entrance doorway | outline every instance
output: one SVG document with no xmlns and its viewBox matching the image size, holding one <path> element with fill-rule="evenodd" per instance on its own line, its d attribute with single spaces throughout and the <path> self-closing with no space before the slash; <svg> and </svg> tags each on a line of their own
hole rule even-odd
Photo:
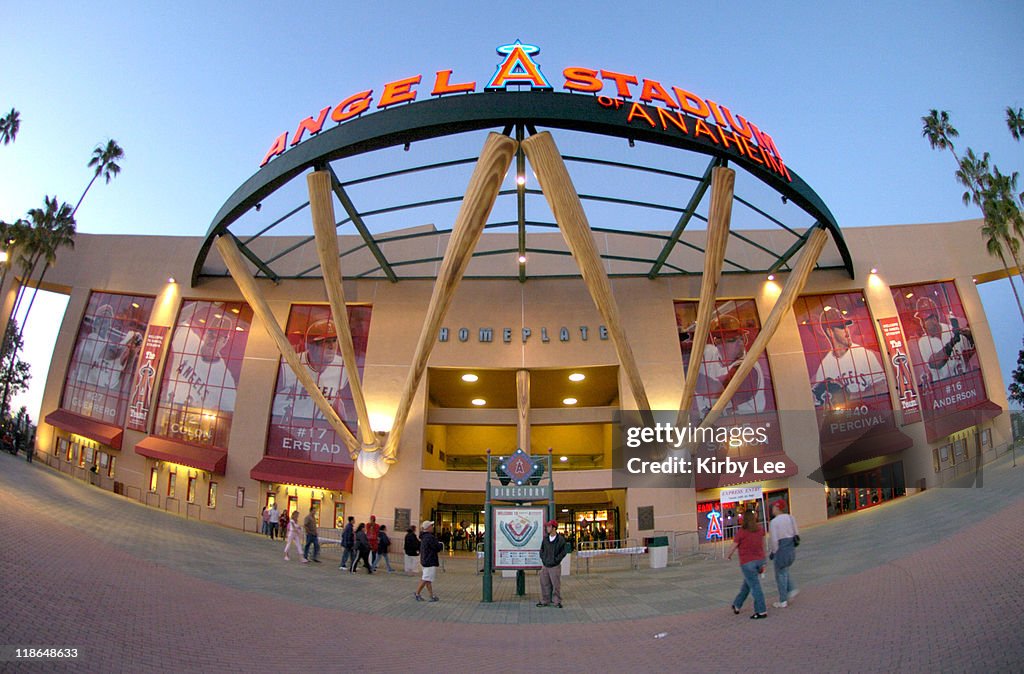
<svg viewBox="0 0 1024 674">
<path fill-rule="evenodd" d="M 827 496 L 828 516 L 830 517 L 872 507 L 901 496 L 905 495 L 905 481 L 902 462 L 897 462 L 880 467 L 828 480 L 826 484 L 829 488 Z"/>
</svg>

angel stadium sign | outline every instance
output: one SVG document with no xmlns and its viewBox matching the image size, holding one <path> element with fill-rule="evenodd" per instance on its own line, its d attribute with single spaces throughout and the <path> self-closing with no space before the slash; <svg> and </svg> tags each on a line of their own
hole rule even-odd
<svg viewBox="0 0 1024 674">
<path fill-rule="evenodd" d="M 695 144 L 739 160 L 754 170 L 764 171 L 788 183 L 793 180 L 772 137 L 742 115 L 733 113 L 729 107 L 677 85 L 626 72 L 573 65 L 562 69 L 559 87 L 571 93 L 588 94 L 588 105 L 593 106 L 604 123 L 617 122 L 627 128 L 622 134 L 630 138 L 654 131 L 685 137 Z M 300 120 L 291 132 L 285 131 L 275 138 L 260 164 L 261 168 L 307 139 L 321 133 L 329 121 L 340 125 L 367 113 L 415 102 L 420 95 L 439 98 L 478 93 L 478 81 L 457 76 L 451 68 L 426 76 L 417 74 L 384 83 L 379 91 L 369 88 L 350 94 L 339 102 L 325 106 L 315 115 Z M 496 48 L 501 60 L 482 88 L 488 94 L 539 92 L 554 93 L 554 86 L 533 57 L 540 53 L 539 47 L 517 41 Z M 542 110 L 536 110 L 539 122 L 546 121 Z M 495 103 L 508 103 L 507 99 L 494 98 Z"/>
</svg>

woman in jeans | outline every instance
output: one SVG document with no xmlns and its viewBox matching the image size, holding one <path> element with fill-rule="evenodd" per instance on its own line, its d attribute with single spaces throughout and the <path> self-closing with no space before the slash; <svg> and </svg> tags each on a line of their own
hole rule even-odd
<svg viewBox="0 0 1024 674">
<path fill-rule="evenodd" d="M 733 613 L 738 615 L 748 595 L 752 592 L 754 601 L 754 612 L 750 619 L 762 619 L 767 617 L 765 598 L 760 584 L 759 575 L 765 564 L 765 536 L 764 531 L 758 520 L 757 511 L 747 510 L 743 515 L 742 526 L 737 530 L 733 540 L 734 544 L 728 555 L 728 559 L 739 549 L 739 562 L 743 577 L 743 584 L 732 604 Z"/>
</svg>

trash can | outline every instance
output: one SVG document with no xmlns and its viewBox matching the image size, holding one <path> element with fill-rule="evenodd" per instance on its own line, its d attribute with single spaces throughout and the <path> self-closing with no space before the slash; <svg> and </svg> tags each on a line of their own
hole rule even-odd
<svg viewBox="0 0 1024 674">
<path fill-rule="evenodd" d="M 667 536 L 656 536 L 654 537 L 645 538 L 645 544 L 648 549 L 650 568 L 655 569 L 667 567 L 669 545 Z"/>
</svg>

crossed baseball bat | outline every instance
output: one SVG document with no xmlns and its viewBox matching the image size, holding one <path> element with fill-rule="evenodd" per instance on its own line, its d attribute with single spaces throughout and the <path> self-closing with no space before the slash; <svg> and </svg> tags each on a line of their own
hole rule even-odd
<svg viewBox="0 0 1024 674">
<path fill-rule="evenodd" d="M 331 311 L 358 418 L 359 439 L 350 432 L 302 364 L 252 276 L 232 235 L 224 234 L 215 244 L 238 287 L 304 388 L 356 460 L 362 452 L 383 452 L 384 462 L 394 463 L 415 394 L 419 387 L 438 332 L 456 290 L 463 277 L 517 149 L 517 142 L 504 134 L 489 133 L 466 190 L 437 277 L 391 429 L 383 444 L 371 427 L 356 358 L 343 290 L 329 170 L 316 170 L 307 176 L 315 238 Z M 653 423 L 650 404 L 604 267 L 580 199 L 551 133 L 544 131 L 520 141 L 556 221 L 579 268 L 585 284 L 606 326 L 637 408 L 646 424 Z M 730 223 L 735 171 L 719 166 L 713 172 L 707 248 L 693 344 L 706 344 L 723 264 Z M 759 334 L 747 352 L 735 375 L 700 425 L 713 424 L 756 362 L 806 281 L 828 237 L 823 228 L 808 236 L 801 257 Z M 700 360 L 695 353 L 688 366 L 677 424 L 686 424 L 699 373 Z"/>
</svg>

